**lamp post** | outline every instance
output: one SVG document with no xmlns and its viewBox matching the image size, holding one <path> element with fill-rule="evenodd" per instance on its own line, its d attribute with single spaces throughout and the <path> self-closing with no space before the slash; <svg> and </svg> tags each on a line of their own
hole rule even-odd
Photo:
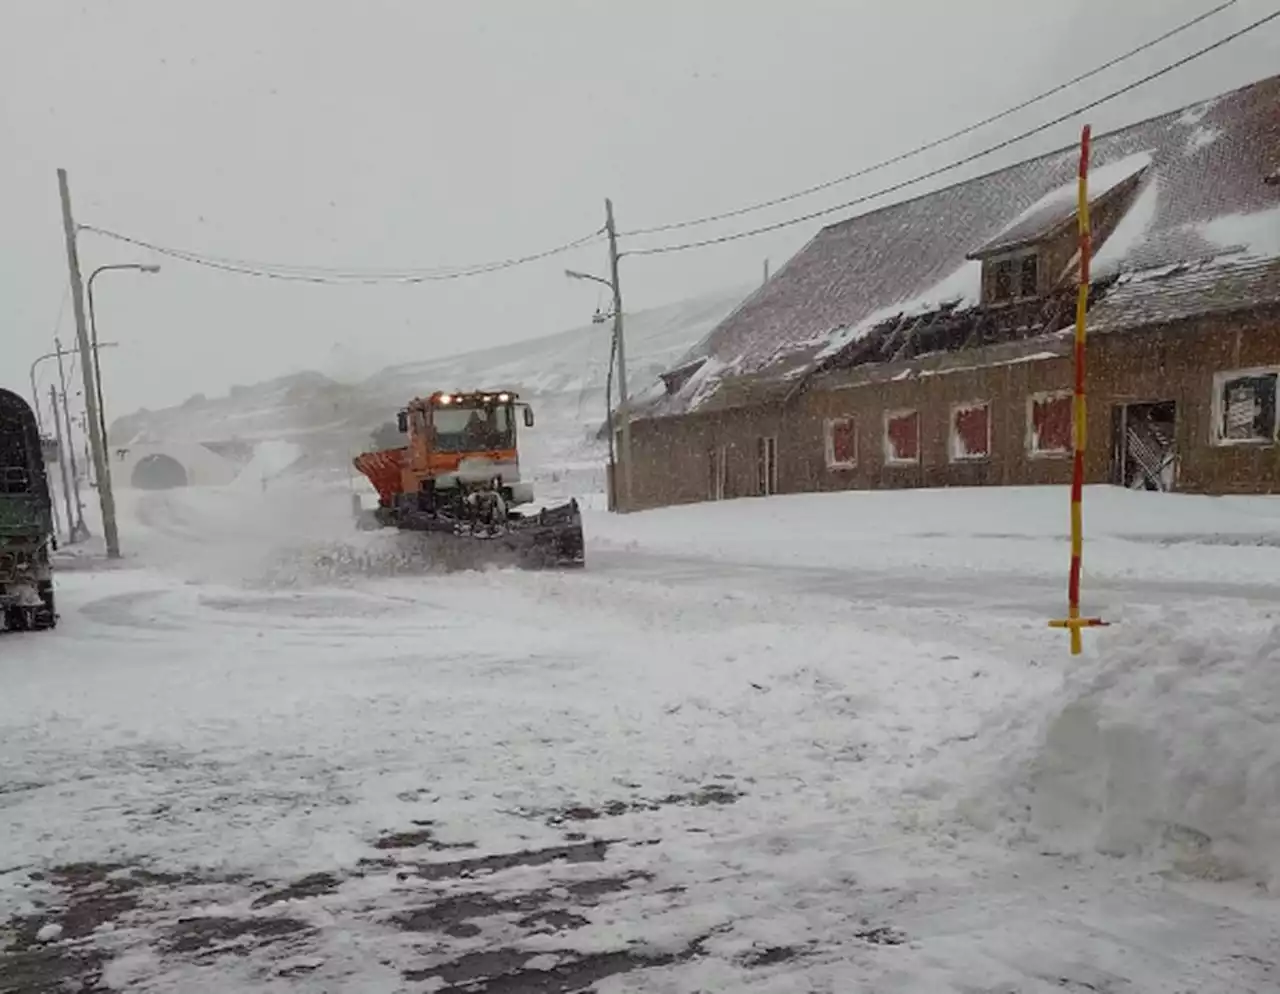
<svg viewBox="0 0 1280 994">
<path fill-rule="evenodd" d="M 93 368 L 100 430 L 105 449 L 107 443 L 106 423 L 101 375 L 93 289 L 94 281 L 99 274 L 108 271 L 131 270 L 148 274 L 159 273 L 161 267 L 157 264 L 147 264 L 129 263 L 127 264 L 109 264 L 100 266 L 93 270 L 86 283 L 86 289 L 89 317 Z"/>
<path fill-rule="evenodd" d="M 79 348 L 63 349 L 60 353 L 56 351 L 43 354 L 37 357 L 31 364 L 29 371 L 29 377 L 33 400 L 37 407 L 37 426 L 43 433 L 43 426 L 40 419 L 38 407 L 39 401 L 36 374 L 39 364 L 49 359 L 57 358 L 59 354 L 68 356 L 79 354 Z M 103 342 L 95 344 L 97 348 L 109 348 L 118 347 L 118 342 Z"/>
<path fill-rule="evenodd" d="M 593 274 L 566 268 L 565 273 L 567 278 L 595 282 L 609 288 L 613 295 L 614 307 L 613 347 L 617 353 L 619 389 L 618 413 L 622 424 L 621 439 L 623 470 L 623 489 L 625 509 L 630 510 L 632 497 L 631 480 L 630 412 L 626 378 L 625 344 L 623 330 L 623 318 L 619 287 L 616 282 Z M 612 403 L 607 389 L 607 425 L 612 478 L 614 447 L 614 432 Z M 611 363 L 609 373 L 609 381 L 611 382 L 613 368 Z M 610 480 L 616 487 L 616 481 Z M 615 508 L 618 503 L 615 498 Z"/>
<path fill-rule="evenodd" d="M 68 543 L 73 543 L 84 536 L 83 509 L 79 496 L 78 480 L 73 474 L 69 479 L 66 459 L 74 460 L 74 453 L 68 448 L 70 440 L 63 445 L 61 423 L 58 412 L 57 388 L 51 388 L 52 408 L 56 436 L 59 441 L 59 461 L 62 477 L 64 496 L 67 506 Z M 64 411 L 66 406 L 66 389 L 65 376 L 61 368 L 61 357 L 80 354 L 78 348 L 62 349 L 56 339 L 57 351 L 41 354 L 30 364 L 29 377 L 38 429 L 43 437 L 44 429 L 40 413 L 40 399 L 37 386 L 37 369 L 42 362 L 55 358 L 59 360 L 59 378 L 63 393 Z M 115 342 L 101 342 L 96 348 L 113 348 L 119 345 Z M 73 488 L 75 492 L 75 506 L 80 509 L 79 515 L 74 513 L 72 505 Z"/>
</svg>

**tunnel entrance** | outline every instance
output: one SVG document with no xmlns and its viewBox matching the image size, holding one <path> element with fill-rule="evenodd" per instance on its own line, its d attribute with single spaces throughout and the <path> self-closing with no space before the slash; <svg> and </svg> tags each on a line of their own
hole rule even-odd
<svg viewBox="0 0 1280 994">
<path fill-rule="evenodd" d="M 132 486 L 139 489 L 154 490 L 172 489 L 186 486 L 188 482 L 186 470 L 180 462 L 166 454 L 151 454 L 139 460 L 132 471 L 131 478 Z"/>
</svg>

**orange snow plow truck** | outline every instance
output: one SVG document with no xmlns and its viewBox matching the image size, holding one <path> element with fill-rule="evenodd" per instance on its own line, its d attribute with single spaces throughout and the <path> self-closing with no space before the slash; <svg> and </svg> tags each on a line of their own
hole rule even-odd
<svg viewBox="0 0 1280 994">
<path fill-rule="evenodd" d="M 511 391 L 477 391 L 469 392 L 439 392 L 413 400 L 397 414 L 396 428 L 407 445 L 362 453 L 352 462 L 370 480 L 378 494 L 377 507 L 365 510 L 356 494 L 357 524 L 364 529 L 387 527 L 426 533 L 449 548 L 448 555 L 455 562 L 460 549 L 464 561 L 479 565 L 493 560 L 531 568 L 584 566 L 584 540 L 580 507 L 575 499 L 555 506 L 535 507 L 532 485 L 520 480 L 516 410 L 520 410 L 525 428 L 535 424 L 531 407 Z"/>
</svg>

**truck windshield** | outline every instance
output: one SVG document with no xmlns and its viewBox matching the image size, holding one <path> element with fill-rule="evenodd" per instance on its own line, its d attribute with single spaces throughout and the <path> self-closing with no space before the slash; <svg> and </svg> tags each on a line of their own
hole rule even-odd
<svg viewBox="0 0 1280 994">
<path fill-rule="evenodd" d="M 509 406 L 499 406 L 491 408 L 447 408 L 437 407 L 433 409 L 434 449 L 444 452 L 462 452 L 514 448 L 514 423 Z"/>
</svg>

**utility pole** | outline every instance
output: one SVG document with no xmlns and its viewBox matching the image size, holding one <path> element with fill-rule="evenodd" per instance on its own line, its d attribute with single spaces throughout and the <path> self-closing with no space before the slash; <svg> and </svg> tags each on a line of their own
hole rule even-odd
<svg viewBox="0 0 1280 994">
<path fill-rule="evenodd" d="M 75 500 L 76 516 L 68 520 L 69 544 L 86 539 L 89 533 L 84 521 L 84 509 L 80 494 L 80 480 L 75 456 L 71 416 L 70 414 L 65 370 L 62 361 L 64 353 L 59 339 L 55 337 L 55 348 L 57 356 L 62 403 L 62 418 L 65 425 L 66 454 L 68 459 Z M 55 420 L 58 416 L 56 399 L 54 412 Z"/>
<path fill-rule="evenodd" d="M 101 433 L 101 420 L 94 377 L 94 362 L 85 315 L 84 295 L 67 174 L 66 169 L 58 168 L 58 177 L 72 298 L 80 356 L 86 406 L 88 415 L 90 443 L 98 485 L 107 555 L 109 559 L 120 559 L 119 541 L 115 504 L 104 440 Z"/>
<path fill-rule="evenodd" d="M 68 479 L 66 457 L 67 449 L 64 444 L 61 420 L 59 416 L 57 394 L 57 388 L 50 386 L 50 399 L 55 429 L 55 436 L 59 450 L 59 467 L 62 480 L 63 494 L 66 506 L 68 544 L 73 544 L 75 540 L 74 515 L 72 506 L 71 487 Z"/>
<path fill-rule="evenodd" d="M 91 464 L 91 455 L 89 449 L 87 426 L 87 415 L 82 411 L 79 421 L 84 441 L 84 455 L 86 468 Z M 97 485 L 95 481 L 90 480 L 88 484 L 92 487 Z"/>
<path fill-rule="evenodd" d="M 770 275 L 770 264 L 768 258 L 765 258 L 763 265 L 763 278 L 762 285 L 768 282 Z"/>
<path fill-rule="evenodd" d="M 609 246 L 614 315 L 614 335 L 617 353 L 619 395 L 618 412 L 621 423 L 621 440 L 624 498 L 620 510 L 629 511 L 633 508 L 631 427 L 630 406 L 627 384 L 623 310 L 619 276 L 619 257 L 616 228 L 611 200 L 606 198 L 606 224 Z"/>
</svg>

